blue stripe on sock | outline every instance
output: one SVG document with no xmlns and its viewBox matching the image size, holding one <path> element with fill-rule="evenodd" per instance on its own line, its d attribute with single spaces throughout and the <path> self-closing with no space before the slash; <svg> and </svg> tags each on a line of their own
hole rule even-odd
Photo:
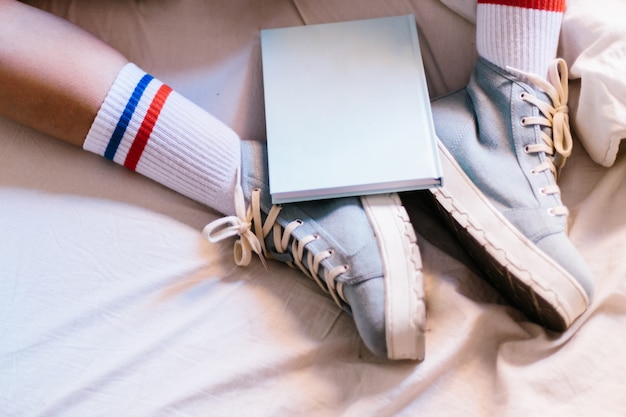
<svg viewBox="0 0 626 417">
<path fill-rule="evenodd" d="M 110 160 L 113 160 L 127 128 L 132 118 L 134 112 L 146 88 L 153 78 L 150 74 L 145 74 L 138 83 L 126 105 L 110 139 L 104 154 L 104 157 Z"/>
</svg>

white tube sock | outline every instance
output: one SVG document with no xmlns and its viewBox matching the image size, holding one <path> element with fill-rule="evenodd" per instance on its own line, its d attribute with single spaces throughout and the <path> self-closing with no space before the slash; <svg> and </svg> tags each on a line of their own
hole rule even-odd
<svg viewBox="0 0 626 417">
<path fill-rule="evenodd" d="M 231 215 L 235 213 L 233 199 L 240 161 L 240 140 L 237 134 L 217 119 L 155 78 L 147 74 L 133 64 L 127 64 L 120 72 L 101 106 L 84 142 L 83 148 L 102 156 L 154 180 L 169 188 L 206 205 L 224 214 Z"/>
<path fill-rule="evenodd" d="M 562 19 L 565 8 L 565 0 L 478 0 L 477 11 L 476 33 L 477 49 L 479 55 L 502 68 L 510 66 L 519 70 L 536 74 L 546 78 L 549 65 L 556 57 Z"/>
</svg>

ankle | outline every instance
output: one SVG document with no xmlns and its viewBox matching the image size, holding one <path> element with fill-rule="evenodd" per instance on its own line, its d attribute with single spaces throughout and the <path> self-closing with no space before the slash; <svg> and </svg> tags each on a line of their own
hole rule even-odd
<svg viewBox="0 0 626 417">
<path fill-rule="evenodd" d="M 488 1 L 479 0 L 477 10 L 477 46 L 478 54 L 484 58 L 502 68 L 509 66 L 525 72 L 536 74 L 545 78 L 550 64 L 556 58 L 562 18 L 565 7 L 565 0 L 539 1 Z"/>
<path fill-rule="evenodd" d="M 132 64 L 128 64 L 121 70 L 97 114 L 83 145 L 84 149 L 91 151 L 152 179 L 171 189 L 223 213 L 234 214 L 232 199 L 240 161 L 239 137 L 232 130 L 198 106 L 174 91 L 168 86 Z"/>
</svg>

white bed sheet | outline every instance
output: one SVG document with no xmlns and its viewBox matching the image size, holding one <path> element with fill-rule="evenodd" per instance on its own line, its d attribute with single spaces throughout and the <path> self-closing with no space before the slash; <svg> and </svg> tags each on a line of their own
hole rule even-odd
<svg viewBox="0 0 626 417">
<path fill-rule="evenodd" d="M 202 226 L 219 216 L 207 208 L 96 156 L 57 141 L 8 120 L 0 119 L 0 416 L 415 416 L 530 416 L 619 416 L 626 411 L 625 387 L 626 269 L 625 159 L 619 155 L 611 169 L 596 165 L 578 145 L 560 180 L 564 198 L 571 211 L 571 235 L 597 277 L 597 294 L 589 311 L 564 334 L 549 333 L 512 308 L 477 273 L 460 248 L 417 202 L 408 204 L 419 233 L 425 271 L 428 318 L 427 351 L 424 363 L 391 363 L 374 358 L 361 343 L 351 318 L 297 272 L 272 261 L 268 272 L 255 260 L 249 268 L 234 267 L 231 244 L 210 245 L 200 237 Z M 459 2 L 419 1 L 211 1 L 90 2 L 55 0 L 38 2 L 43 7 L 72 20 L 113 44 L 140 66 L 165 81 L 234 128 L 242 137 L 264 140 L 264 126 L 258 29 L 263 28 L 412 13 L 416 14 L 431 94 L 435 96 L 465 85 L 475 57 L 473 27 L 465 4 L 460 15 L 452 11 Z"/>
</svg>

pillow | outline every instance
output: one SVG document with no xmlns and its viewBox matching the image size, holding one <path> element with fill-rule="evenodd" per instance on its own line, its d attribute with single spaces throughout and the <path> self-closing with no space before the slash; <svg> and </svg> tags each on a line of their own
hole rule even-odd
<svg viewBox="0 0 626 417">
<path fill-rule="evenodd" d="M 568 0 L 563 20 L 560 42 L 560 55 L 569 63 L 571 84 L 570 92 L 571 122 L 576 135 L 594 162 L 608 167 L 614 164 L 621 140 L 626 138 L 626 26 L 623 19 L 626 14 L 626 0 Z"/>
</svg>

